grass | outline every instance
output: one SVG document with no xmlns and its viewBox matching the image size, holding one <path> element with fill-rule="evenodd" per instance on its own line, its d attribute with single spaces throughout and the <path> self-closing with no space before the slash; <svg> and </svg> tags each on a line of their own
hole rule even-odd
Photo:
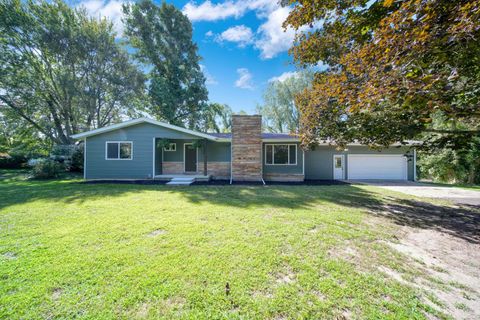
<svg viewBox="0 0 480 320">
<path fill-rule="evenodd" d="M 159 185 L 82 184 L 79 180 L 31 181 L 12 171 L 0 171 L 0 319 L 78 318 L 83 319 L 132 319 L 155 318 L 210 319 L 334 319 L 350 318 L 423 319 L 427 313 L 440 315 L 420 298 L 417 290 L 380 272 L 380 267 L 409 274 L 415 273 L 404 257 L 386 245 L 385 241 L 395 241 L 396 226 L 381 223 L 367 211 L 400 198 L 398 194 L 366 186 L 211 186 L 171 187 Z"/>
</svg>

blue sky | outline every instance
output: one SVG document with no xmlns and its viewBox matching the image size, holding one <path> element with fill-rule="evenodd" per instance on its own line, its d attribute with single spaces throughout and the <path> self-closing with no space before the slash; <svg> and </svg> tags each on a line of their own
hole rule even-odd
<svg viewBox="0 0 480 320">
<path fill-rule="evenodd" d="M 201 64 L 207 79 L 207 85 L 209 92 L 209 97 L 212 102 L 227 103 L 236 112 L 243 110 L 249 113 L 254 113 L 256 105 L 262 102 L 262 93 L 269 81 L 276 78 L 283 79 L 295 70 L 292 60 L 287 51 L 292 42 L 294 33 L 291 29 L 284 33 L 281 24 L 289 12 L 289 8 L 283 8 L 278 5 L 276 0 L 238 0 L 216 1 L 167 0 L 185 13 L 191 20 L 194 28 L 193 39 L 199 47 L 199 52 L 203 59 Z M 88 0 L 74 3 L 77 5 L 83 5 L 92 16 L 106 16 L 114 21 L 118 33 L 122 34 L 121 13 L 122 0 Z"/>
</svg>

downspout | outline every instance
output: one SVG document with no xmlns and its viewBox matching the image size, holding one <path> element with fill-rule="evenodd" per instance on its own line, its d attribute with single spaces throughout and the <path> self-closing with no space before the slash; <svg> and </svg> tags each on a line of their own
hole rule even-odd
<svg viewBox="0 0 480 320">
<path fill-rule="evenodd" d="M 153 137 L 153 143 L 152 152 L 153 156 L 152 157 L 153 161 L 152 168 L 152 180 L 155 180 L 156 162 L 156 139 L 157 138 Z"/>
<path fill-rule="evenodd" d="M 203 173 L 204 171 L 204 176 L 207 176 L 208 171 L 207 168 L 207 160 L 208 162 L 207 155 L 207 139 L 204 139 L 204 155 L 203 153 L 204 159 L 204 166 Z"/>
<path fill-rule="evenodd" d="M 233 147 L 232 149 L 233 141 L 233 133 L 232 131 L 231 144 L 231 151 L 230 168 L 230 184 L 232 184 L 233 177 L 232 175 L 233 173 L 232 174 L 233 159 L 232 157 L 233 153 Z"/>
<path fill-rule="evenodd" d="M 87 137 L 85 137 L 84 140 L 84 165 L 83 169 L 84 173 L 84 177 L 82 178 L 86 179 L 86 173 L 87 165 L 86 167 L 87 161 L 86 162 L 87 156 Z"/>
<path fill-rule="evenodd" d="M 302 174 L 304 178 L 305 181 L 305 149 L 304 151 L 302 147 Z"/>
<path fill-rule="evenodd" d="M 263 149 L 263 140 L 261 143 L 261 150 L 260 148 L 261 156 L 260 155 L 261 163 L 261 180 L 263 184 L 263 185 L 267 185 L 266 184 L 263 178 L 263 166 L 264 162 L 263 155 L 264 154 Z"/>
<path fill-rule="evenodd" d="M 413 181 L 417 181 L 417 177 L 416 164 L 416 159 L 417 157 L 416 152 L 416 148 L 414 148 L 413 151 Z"/>
</svg>

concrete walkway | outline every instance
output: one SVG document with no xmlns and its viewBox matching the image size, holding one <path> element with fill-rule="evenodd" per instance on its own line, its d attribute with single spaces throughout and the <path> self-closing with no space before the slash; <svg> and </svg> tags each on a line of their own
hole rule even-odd
<svg viewBox="0 0 480 320">
<path fill-rule="evenodd" d="M 388 181 L 366 180 L 348 181 L 351 183 L 360 183 L 379 187 L 394 191 L 401 192 L 403 193 L 420 197 L 437 198 L 446 199 L 458 204 L 463 204 L 480 206 L 480 191 L 469 190 L 456 187 L 438 186 L 423 183 L 408 181 Z"/>
</svg>

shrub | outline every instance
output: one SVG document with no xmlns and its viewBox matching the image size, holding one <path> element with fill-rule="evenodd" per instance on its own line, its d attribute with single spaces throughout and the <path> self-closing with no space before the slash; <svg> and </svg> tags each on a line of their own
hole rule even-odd
<svg viewBox="0 0 480 320">
<path fill-rule="evenodd" d="M 60 163 L 50 159 L 43 159 L 35 161 L 32 170 L 32 177 L 36 179 L 49 179 L 58 177 L 61 173 L 65 172 L 65 166 Z"/>
<path fill-rule="evenodd" d="M 83 171 L 84 161 L 84 152 L 83 145 L 77 148 L 76 148 L 71 157 L 71 162 L 69 170 L 72 171 L 79 171 L 79 172 Z"/>
<path fill-rule="evenodd" d="M 12 154 L 0 153 L 0 168 L 5 169 L 18 169 L 23 167 L 26 163 L 26 159 L 23 155 L 17 154 Z"/>
<path fill-rule="evenodd" d="M 76 171 L 83 171 L 83 144 L 80 145 L 57 145 L 53 147 L 50 153 L 50 158 L 56 161 L 64 164 L 66 169 L 73 172 Z"/>
</svg>

